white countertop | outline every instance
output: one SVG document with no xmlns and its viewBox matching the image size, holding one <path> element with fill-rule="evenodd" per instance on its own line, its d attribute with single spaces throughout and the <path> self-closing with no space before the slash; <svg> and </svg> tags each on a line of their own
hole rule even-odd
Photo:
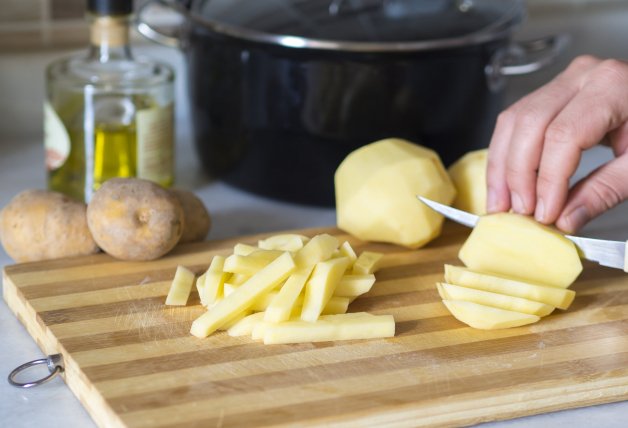
<svg viewBox="0 0 628 428">
<path fill-rule="evenodd" d="M 215 239 L 259 232 L 296 228 L 333 225 L 336 220 L 334 210 L 299 206 L 269 200 L 245 193 L 219 182 L 211 182 L 204 177 L 190 147 L 189 139 L 182 139 L 180 143 L 177 169 L 180 186 L 192 189 L 201 197 L 212 213 L 214 224 L 209 239 Z M 0 304 L 0 327 L 3 342 L 0 352 L 0 425 L 16 428 L 35 426 L 72 428 L 95 426 L 89 416 L 60 378 L 41 386 L 29 389 L 19 389 L 11 386 L 4 379 L 13 368 L 27 361 L 44 357 L 38 347 L 2 300 Z M 0 206 L 4 206 L 12 196 L 24 189 L 44 186 L 43 150 L 38 142 L 10 145 L 6 142 L 0 142 Z M 497 427 L 581 427 L 594 425 L 601 427 L 624 427 L 628 418 L 628 402 L 617 403 L 565 411 L 488 424 Z M 586 235 L 622 239 L 628 238 L 628 203 L 606 214 L 586 229 Z M 580 176 L 610 155 L 606 149 L 597 149 L 588 153 L 579 172 Z M 10 264 L 11 260 L 0 248 L 0 265 Z"/>
</svg>

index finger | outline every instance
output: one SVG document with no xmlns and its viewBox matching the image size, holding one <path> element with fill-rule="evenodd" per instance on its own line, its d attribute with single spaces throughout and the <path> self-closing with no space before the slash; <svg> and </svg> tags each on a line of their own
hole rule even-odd
<svg viewBox="0 0 628 428">
<path fill-rule="evenodd" d="M 558 217 L 566 201 L 569 188 L 569 180 L 576 170 L 580 161 L 582 152 L 600 142 L 606 134 L 620 126 L 628 117 L 628 65 L 618 61 L 608 60 L 600 64 L 583 83 L 582 89 L 565 107 L 549 125 L 546 132 L 537 181 L 537 208 L 534 216 L 543 223 L 553 223 Z"/>
</svg>

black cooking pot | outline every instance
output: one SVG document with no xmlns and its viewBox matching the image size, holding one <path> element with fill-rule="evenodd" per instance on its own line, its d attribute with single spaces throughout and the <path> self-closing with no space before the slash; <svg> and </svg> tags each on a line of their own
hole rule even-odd
<svg viewBox="0 0 628 428">
<path fill-rule="evenodd" d="M 246 190 L 274 198 L 315 205 L 334 204 L 333 177 L 335 169 L 349 152 L 367 143 L 387 137 L 401 137 L 435 149 L 447 165 L 468 151 L 486 146 L 502 103 L 504 76 L 532 72 L 549 63 L 563 47 L 563 37 L 551 37 L 523 44 L 510 41 L 513 32 L 525 15 L 523 0 L 224 0 L 172 2 L 156 1 L 182 14 L 185 19 L 176 38 L 149 27 L 139 12 L 138 30 L 151 39 L 183 49 L 187 57 L 190 99 L 197 150 L 208 173 Z"/>
</svg>

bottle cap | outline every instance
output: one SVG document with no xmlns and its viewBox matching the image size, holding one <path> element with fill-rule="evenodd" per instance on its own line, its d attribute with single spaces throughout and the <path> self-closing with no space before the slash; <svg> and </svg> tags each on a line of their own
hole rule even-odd
<svg viewBox="0 0 628 428">
<path fill-rule="evenodd" d="M 87 12 L 99 15 L 128 15 L 133 13 L 133 0 L 87 0 Z"/>
</svg>

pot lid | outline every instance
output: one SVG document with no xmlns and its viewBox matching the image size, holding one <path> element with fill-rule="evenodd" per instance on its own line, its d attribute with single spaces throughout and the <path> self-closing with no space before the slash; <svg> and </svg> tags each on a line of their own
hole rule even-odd
<svg viewBox="0 0 628 428">
<path fill-rule="evenodd" d="M 469 45 L 499 39 L 511 33 L 514 27 L 522 21 L 525 9 L 523 0 L 256 0 L 202 0 L 192 3 L 189 17 L 194 21 L 215 32 L 251 41 L 281 45 L 286 47 L 360 51 L 410 51 Z"/>
</svg>

